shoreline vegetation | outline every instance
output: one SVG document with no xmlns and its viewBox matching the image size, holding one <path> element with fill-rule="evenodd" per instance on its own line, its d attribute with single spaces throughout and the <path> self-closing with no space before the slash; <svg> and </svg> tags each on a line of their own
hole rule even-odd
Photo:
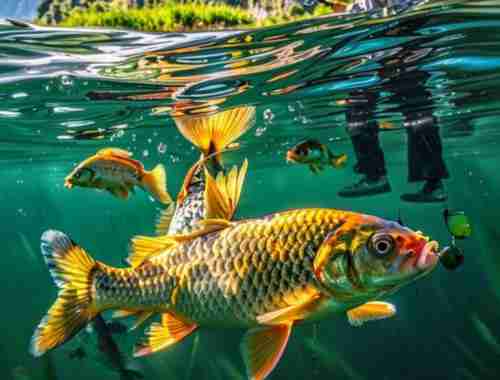
<svg viewBox="0 0 500 380">
<path fill-rule="evenodd" d="M 342 11 L 350 1 L 346 0 L 329 1 L 336 6 L 329 6 L 322 4 L 306 11 L 296 0 L 253 0 L 242 2 L 237 6 L 220 1 L 184 0 L 152 0 L 148 3 L 143 0 L 86 0 L 43 0 L 38 9 L 38 17 L 36 23 L 42 25 L 54 25 L 68 27 L 98 27 L 123 28 L 147 32 L 173 32 L 217 30 L 235 28 L 249 28 L 269 26 L 316 17 L 338 11 Z"/>
</svg>

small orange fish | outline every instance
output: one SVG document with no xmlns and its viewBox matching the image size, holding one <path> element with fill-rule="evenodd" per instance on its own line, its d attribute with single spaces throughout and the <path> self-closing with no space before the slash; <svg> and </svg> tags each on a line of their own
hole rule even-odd
<svg viewBox="0 0 500 380">
<path fill-rule="evenodd" d="M 163 165 L 159 164 L 151 171 L 146 171 L 141 162 L 131 159 L 131 153 L 122 149 L 112 148 L 106 148 L 99 151 L 94 155 L 81 162 L 65 179 L 65 187 L 70 189 L 74 186 L 102 189 L 106 190 L 115 196 L 123 199 L 127 199 L 134 186 L 138 186 L 150 192 L 156 199 L 165 204 L 170 204 L 172 200 L 167 190 L 166 177 L 166 173 Z"/>
<path fill-rule="evenodd" d="M 322 170 L 323 170 L 325 165 L 330 165 L 335 168 L 339 168 L 344 166 L 347 160 L 347 154 L 334 155 L 326 145 L 314 139 L 308 139 L 296 145 L 288 151 L 286 156 L 287 162 L 299 163 L 308 165 L 313 173 L 317 173 Z"/>
</svg>

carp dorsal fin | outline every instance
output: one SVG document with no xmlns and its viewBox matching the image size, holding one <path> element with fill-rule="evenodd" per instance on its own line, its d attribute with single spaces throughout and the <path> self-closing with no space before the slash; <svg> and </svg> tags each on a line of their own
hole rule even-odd
<svg viewBox="0 0 500 380">
<path fill-rule="evenodd" d="M 175 245 L 177 242 L 169 236 L 152 237 L 136 235 L 132 238 L 127 260 L 130 265 L 134 268 L 138 267 L 148 259 Z"/>
<path fill-rule="evenodd" d="M 162 210 L 159 217 L 158 218 L 155 228 L 156 235 L 159 236 L 167 235 L 171 221 L 175 212 L 176 206 L 175 208 L 175 203 L 172 202 L 168 207 Z"/>
<path fill-rule="evenodd" d="M 209 233 L 221 230 L 230 226 L 232 224 L 227 221 L 215 219 L 217 220 L 206 220 L 201 224 L 202 228 L 196 230 L 191 233 L 187 234 L 169 235 L 152 237 L 136 235 L 131 240 L 130 251 L 127 260 L 130 265 L 135 268 L 141 265 L 147 260 L 158 255 L 180 243 L 189 241 Z"/>
<path fill-rule="evenodd" d="M 219 172 L 215 180 L 205 168 L 205 176 L 206 180 L 205 191 L 205 195 L 206 219 L 220 219 L 231 220 L 233 217 L 239 202 L 240 197 L 248 166 L 248 160 L 245 160 L 240 169 L 235 166 L 225 176 L 223 172 Z"/>
<path fill-rule="evenodd" d="M 130 158 L 132 155 L 132 153 L 123 149 L 117 148 L 103 148 L 97 152 L 97 155 L 106 156 L 113 156 L 123 158 Z"/>
<path fill-rule="evenodd" d="M 188 193 L 189 187 L 192 183 L 195 178 L 195 176 L 203 167 L 207 162 L 218 155 L 229 151 L 233 151 L 239 149 L 239 146 L 230 146 L 227 148 L 222 150 L 202 157 L 196 162 L 192 166 L 187 172 L 182 185 L 179 193 L 177 197 L 177 203 L 182 203 Z"/>
</svg>

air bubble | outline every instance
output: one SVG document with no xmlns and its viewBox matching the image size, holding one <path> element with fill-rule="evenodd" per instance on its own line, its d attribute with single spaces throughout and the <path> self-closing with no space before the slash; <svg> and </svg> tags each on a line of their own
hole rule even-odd
<svg viewBox="0 0 500 380">
<path fill-rule="evenodd" d="M 167 149 L 167 145 L 162 142 L 160 142 L 157 147 L 157 149 L 158 153 L 163 154 L 165 153 Z"/>
</svg>

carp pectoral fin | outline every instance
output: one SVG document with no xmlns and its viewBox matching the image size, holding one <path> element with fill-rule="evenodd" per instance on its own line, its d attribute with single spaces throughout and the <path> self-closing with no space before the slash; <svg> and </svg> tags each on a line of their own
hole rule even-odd
<svg viewBox="0 0 500 380">
<path fill-rule="evenodd" d="M 241 350 L 247 372 L 248 378 L 254 380 L 264 380 L 275 367 L 280 359 L 288 342 L 291 331 L 292 323 L 272 326 L 260 327 L 248 331 L 245 335 L 241 344 Z"/>
<path fill-rule="evenodd" d="M 174 202 L 172 202 L 167 208 L 161 211 L 160 215 L 157 220 L 155 228 L 156 235 L 160 236 L 163 235 L 167 235 L 176 207 Z"/>
<path fill-rule="evenodd" d="M 146 334 L 147 336 L 144 342 L 140 343 L 136 348 L 133 355 L 136 357 L 144 356 L 164 349 L 178 342 L 193 332 L 197 328 L 197 324 L 189 324 L 176 318 L 176 317 L 169 313 L 163 313 L 161 323 L 153 323 L 150 327 Z"/>
<path fill-rule="evenodd" d="M 127 260 L 130 265 L 135 268 L 142 264 L 146 260 L 154 256 L 155 254 L 159 253 L 168 248 L 178 243 L 176 241 L 167 236 L 155 237 L 141 236 L 137 235 L 139 236 L 135 236 L 131 239 L 131 243 Z"/>
<path fill-rule="evenodd" d="M 96 153 L 97 155 L 106 156 L 112 156 L 124 158 L 128 158 L 132 156 L 132 153 L 122 149 L 116 148 L 103 148 Z"/>
<path fill-rule="evenodd" d="M 123 187 L 114 187 L 112 188 L 108 188 L 108 191 L 115 196 L 122 199 L 128 199 L 129 193 L 127 188 Z"/>
<path fill-rule="evenodd" d="M 360 326 L 367 321 L 385 319 L 394 316 L 396 313 L 396 307 L 390 303 L 374 301 L 372 302 L 368 302 L 364 304 L 353 309 L 347 310 L 347 315 L 349 323 L 354 326 Z"/>
<path fill-rule="evenodd" d="M 324 298 L 319 294 L 308 295 L 304 300 L 304 301 L 292 306 L 258 316 L 257 320 L 260 324 L 267 325 L 277 325 L 305 319 L 316 311 L 322 305 Z"/>
<path fill-rule="evenodd" d="M 204 198 L 205 198 L 206 216 L 207 219 L 222 219 L 231 220 L 236 210 L 240 197 L 242 189 L 248 166 L 248 160 L 245 160 L 240 169 L 234 166 L 226 176 L 221 170 L 218 174 L 215 180 L 205 168 L 205 174 L 206 182 Z"/>
</svg>

